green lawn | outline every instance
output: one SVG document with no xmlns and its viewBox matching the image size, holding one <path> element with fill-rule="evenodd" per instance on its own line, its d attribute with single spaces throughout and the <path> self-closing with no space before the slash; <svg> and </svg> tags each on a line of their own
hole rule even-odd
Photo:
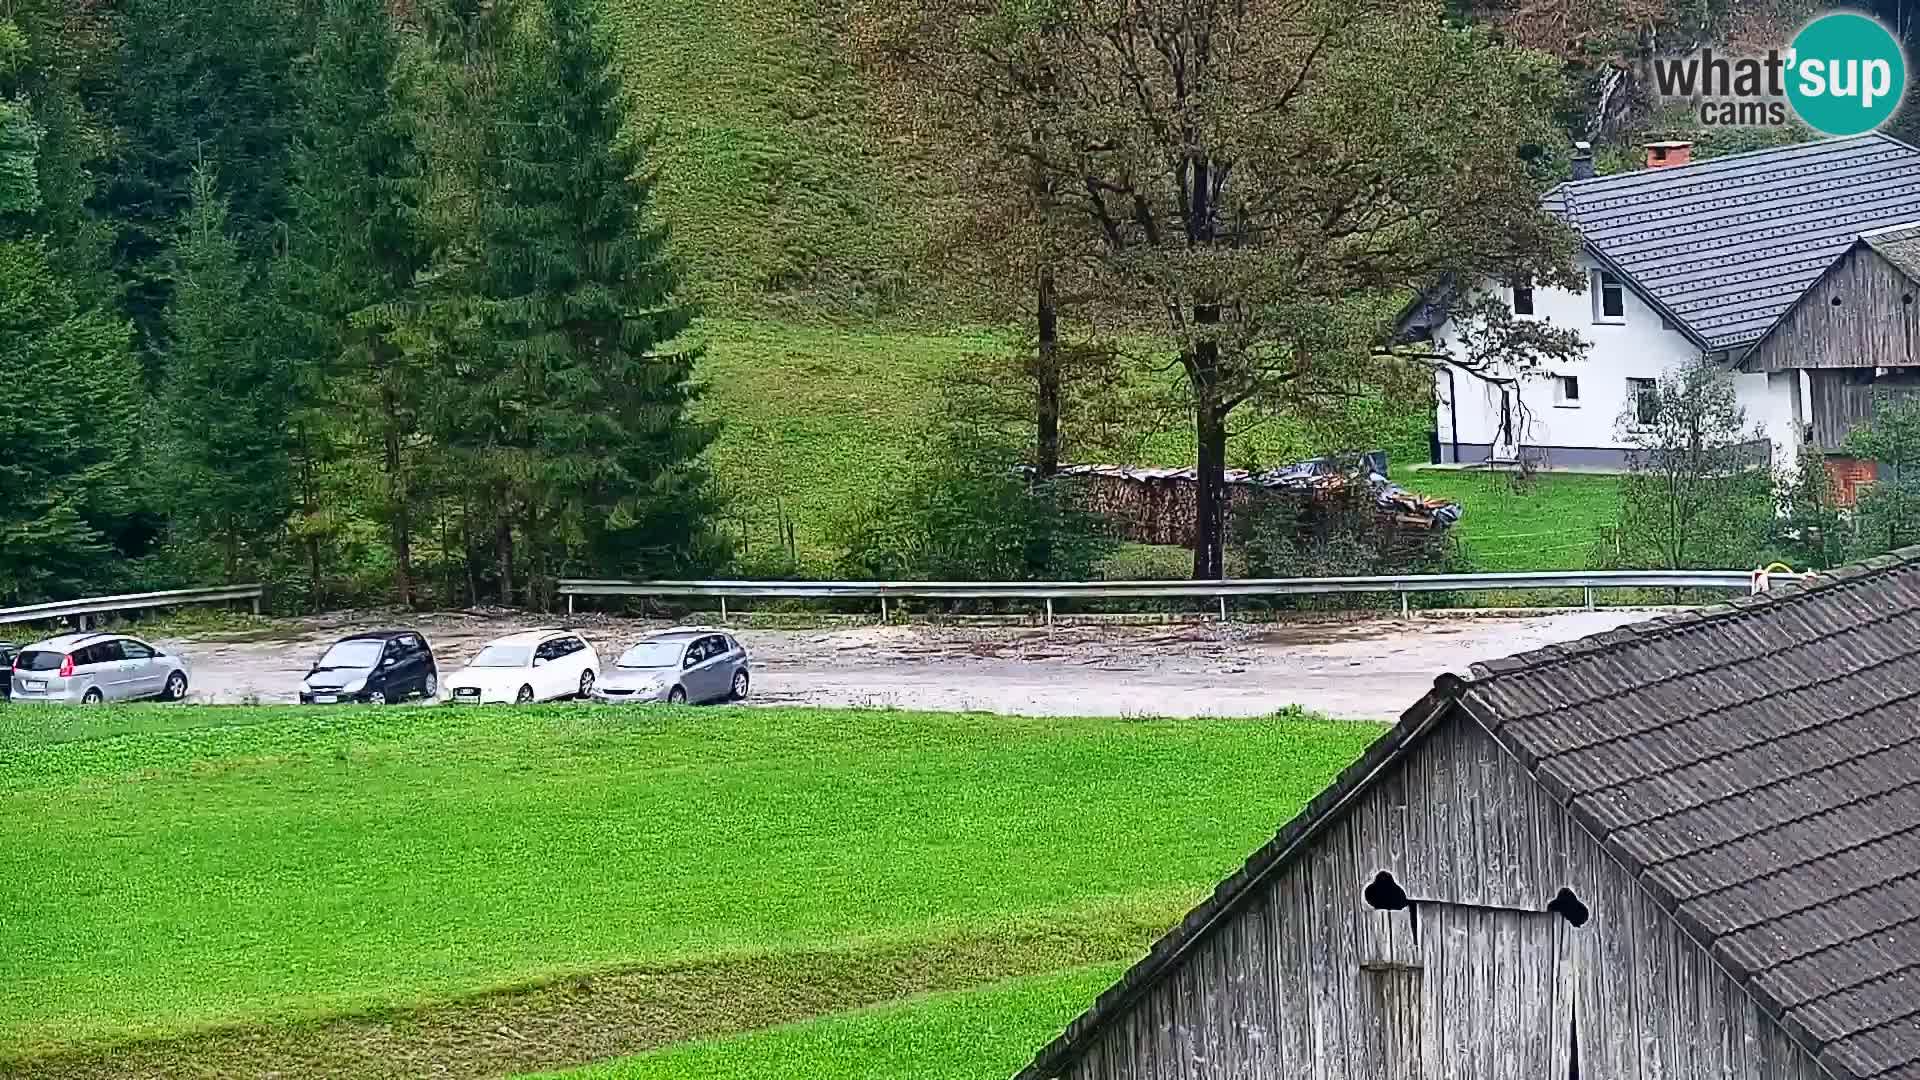
<svg viewBox="0 0 1920 1080">
<path fill-rule="evenodd" d="M 17 709 L 0 713 L 0 950 L 0 1055 L 38 1055 L 104 1040 L 177 1035 L 220 1024 L 261 1025 L 447 999 L 580 973 L 651 965 L 688 981 L 690 995 L 751 1002 L 765 980 L 801 977 L 820 964 L 780 959 L 826 949 L 849 985 L 964 986 L 1036 971 L 1030 952 L 1060 967 L 1125 958 L 1261 841 L 1379 733 L 1377 727 L 1301 720 L 1124 721 L 770 709 L 624 712 L 549 706 L 530 710 L 134 708 L 91 714 Z M 919 963 L 947 963 L 939 979 L 909 978 Z M 994 949 L 997 940 L 1038 941 L 1036 949 Z M 834 1011 L 826 992 L 811 1011 Z"/>
<path fill-rule="evenodd" d="M 1610 475 L 1541 472 L 1518 484 L 1510 472 L 1423 470 L 1398 473 L 1397 482 L 1420 494 L 1457 501 L 1465 508 L 1455 530 L 1475 568 L 1485 571 L 1574 570 L 1587 569 L 1606 528 L 1616 523 L 1619 509 L 1619 477 Z"/>
<path fill-rule="evenodd" d="M 946 993 L 734 1037 L 691 1044 L 562 1073 L 543 1074 L 551 1080 L 674 1080 L 687 1077 L 721 1080 L 1006 1080 L 1122 973 L 1121 965 L 1098 966 L 1018 979 L 977 990 Z"/>
</svg>

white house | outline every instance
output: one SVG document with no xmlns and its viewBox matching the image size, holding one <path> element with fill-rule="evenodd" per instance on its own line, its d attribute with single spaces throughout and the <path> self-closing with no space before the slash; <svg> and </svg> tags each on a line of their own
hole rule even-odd
<svg viewBox="0 0 1920 1080">
<path fill-rule="evenodd" d="M 1544 372 L 1480 371 L 1443 364 L 1436 379 L 1436 461 L 1454 463 L 1529 461 L 1549 467 L 1621 468 L 1627 451 L 1619 424 L 1657 379 L 1705 356 L 1728 367 L 1749 424 L 1760 428 L 1777 463 L 1791 467 L 1809 444 L 1830 455 L 1851 427 L 1870 415 L 1873 383 L 1905 384 L 1911 351 L 1914 283 L 1838 288 L 1838 269 L 1861 244 L 1920 220 L 1920 151 L 1886 136 L 1873 133 L 1691 163 L 1685 142 L 1650 145 L 1647 170 L 1595 178 L 1583 146 L 1573 179 L 1547 193 L 1544 205 L 1580 233 L 1586 292 L 1486 283 L 1520 316 L 1576 327 L 1589 346 L 1586 358 Z M 1439 304 L 1426 303 L 1411 312 L 1405 329 L 1446 352 L 1458 330 Z M 1897 357 L 1871 343 L 1898 340 Z M 1818 290 L 1822 308 L 1807 303 Z"/>
</svg>

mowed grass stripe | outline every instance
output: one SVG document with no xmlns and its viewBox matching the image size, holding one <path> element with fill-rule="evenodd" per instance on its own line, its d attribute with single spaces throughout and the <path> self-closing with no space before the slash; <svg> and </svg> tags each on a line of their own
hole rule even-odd
<svg viewBox="0 0 1920 1080">
<path fill-rule="evenodd" d="M 1012 1074 L 1122 972 L 1119 965 L 1100 965 L 1020 979 L 970 991 L 945 993 L 730 1038 L 707 1041 L 566 1072 L 545 1074 L 538 1080 L 679 1080 L 686 1077 L 722 1080 L 1002 1080 Z"/>
<path fill-rule="evenodd" d="M 65 712 L 21 712 L 0 761 L 0 981 L 0 1054 L 40 1055 L 108 1040 L 167 1037 L 213 1026 L 273 1024 L 445 1000 L 602 970 L 703 963 L 717 958 L 947 937 L 1143 897 L 1176 913 L 1314 794 L 1379 731 L 1378 727 L 1282 719 L 1142 722 L 826 710 L 734 709 L 620 711 L 561 706 L 528 709 L 256 710 L 240 725 L 225 708 L 204 714 L 220 726 L 186 727 L 196 709 L 171 710 L 163 732 L 137 708 L 120 712 L 127 734 L 97 728 L 76 742 L 33 741 L 21 725 L 62 725 Z"/>
<path fill-rule="evenodd" d="M 10 1064 L 0 1063 L 0 1075 L 13 1080 L 113 1080 L 128 1076 L 191 1076 L 494 1077 L 529 1070 L 566 1068 L 808 1020 L 940 991 L 971 989 L 1023 974 L 1050 974 L 1137 955 L 1180 914 L 1180 903 L 1169 901 L 1061 912 L 1055 923 L 1013 924 L 975 933 L 916 941 L 855 943 L 844 949 L 714 958 L 686 965 L 620 970 L 408 1009 L 393 1009 L 331 1019 L 226 1028 L 172 1038 L 87 1048 Z M 945 1039 L 935 1038 L 927 1054 L 943 1060 Z M 840 1060 L 829 1055 L 820 1064 L 838 1068 Z M 1018 1031 L 1019 1023 L 988 1030 Z"/>
</svg>

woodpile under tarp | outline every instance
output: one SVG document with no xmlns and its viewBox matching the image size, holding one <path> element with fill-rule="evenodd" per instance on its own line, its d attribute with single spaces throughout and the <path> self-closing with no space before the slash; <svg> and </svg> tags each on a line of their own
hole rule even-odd
<svg viewBox="0 0 1920 1080">
<path fill-rule="evenodd" d="M 1387 531 L 1390 537 L 1405 537 L 1412 547 L 1427 547 L 1457 522 L 1462 508 L 1448 501 L 1421 497 L 1387 480 L 1385 454 L 1377 452 L 1346 459 L 1318 458 L 1259 473 L 1229 469 L 1226 474 L 1227 535 L 1235 535 L 1234 518 L 1263 500 L 1284 500 L 1292 506 L 1304 534 L 1323 530 L 1319 519 L 1346 511 L 1363 493 L 1372 503 L 1374 528 Z M 1112 465 L 1063 466 L 1058 475 L 1077 506 L 1105 520 L 1117 539 L 1139 543 L 1190 547 L 1194 537 L 1194 468 L 1135 467 Z M 1386 547 L 1402 546 L 1390 539 Z"/>
</svg>

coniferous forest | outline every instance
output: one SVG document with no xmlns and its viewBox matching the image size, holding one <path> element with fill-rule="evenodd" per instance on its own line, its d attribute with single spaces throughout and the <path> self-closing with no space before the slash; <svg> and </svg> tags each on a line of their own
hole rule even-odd
<svg viewBox="0 0 1920 1080">
<path fill-rule="evenodd" d="M 384 0 L 133 0 L 112 4 L 17 0 L 0 11 L 0 382 L 0 603 L 228 580 L 272 580 L 280 605 L 299 609 L 383 594 L 402 603 L 496 601 L 544 605 L 558 575 L 699 572 L 725 560 L 725 544 L 706 524 L 716 505 L 699 459 L 713 432 L 688 417 L 695 351 L 679 339 L 693 314 L 666 254 L 665 231 L 652 210 L 650 146 L 635 138 L 605 45 L 584 0 L 451 1 L 392 7 Z"/>
</svg>

